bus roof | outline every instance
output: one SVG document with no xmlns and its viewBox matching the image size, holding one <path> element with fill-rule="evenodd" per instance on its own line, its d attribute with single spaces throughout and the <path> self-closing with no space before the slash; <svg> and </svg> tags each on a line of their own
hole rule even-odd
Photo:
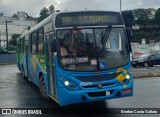
<svg viewBox="0 0 160 117">
<path fill-rule="evenodd" d="M 79 11 L 70 11 L 60 12 L 56 12 L 52 14 L 42 21 L 35 26 L 33 27 L 29 30 L 21 35 L 17 40 L 17 41 L 21 38 L 27 35 L 28 34 L 29 34 L 40 28 L 45 25 L 52 21 L 56 16 L 60 14 L 75 13 L 80 13 L 85 12 L 83 13 L 87 12 L 85 13 L 90 12 L 102 12 L 115 13 L 120 14 L 120 12 L 112 11 L 98 10 L 83 10 Z"/>
</svg>

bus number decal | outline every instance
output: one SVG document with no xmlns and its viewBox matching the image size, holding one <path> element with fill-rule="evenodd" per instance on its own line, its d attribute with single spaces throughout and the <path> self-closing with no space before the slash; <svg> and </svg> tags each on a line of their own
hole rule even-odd
<svg viewBox="0 0 160 117">
<path fill-rule="evenodd" d="M 80 85 L 81 87 L 88 86 L 92 86 L 92 82 L 81 82 Z"/>
</svg>

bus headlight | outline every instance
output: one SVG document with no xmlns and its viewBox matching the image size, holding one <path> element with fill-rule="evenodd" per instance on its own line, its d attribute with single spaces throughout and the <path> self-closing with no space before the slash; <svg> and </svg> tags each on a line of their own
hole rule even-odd
<svg viewBox="0 0 160 117">
<path fill-rule="evenodd" d="M 70 81 L 64 78 L 60 78 L 61 83 L 68 89 L 71 90 L 78 90 L 79 88 L 77 85 Z"/>
<path fill-rule="evenodd" d="M 126 75 L 126 79 L 130 79 L 130 75 Z"/>
<path fill-rule="evenodd" d="M 66 87 L 67 86 L 69 85 L 69 81 L 65 81 L 64 83 Z"/>
</svg>

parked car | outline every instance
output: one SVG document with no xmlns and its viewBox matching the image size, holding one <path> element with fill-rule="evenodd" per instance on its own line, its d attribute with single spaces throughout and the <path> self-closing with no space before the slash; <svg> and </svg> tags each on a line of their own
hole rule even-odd
<svg viewBox="0 0 160 117">
<path fill-rule="evenodd" d="M 138 59 L 133 59 L 131 63 L 133 67 L 141 66 L 146 67 L 150 66 L 151 67 L 154 65 L 160 65 L 160 54 L 142 54 L 142 55 L 137 58 Z"/>
<path fill-rule="evenodd" d="M 5 49 L 1 48 L 0 48 L 0 54 L 13 54 Z"/>
</svg>

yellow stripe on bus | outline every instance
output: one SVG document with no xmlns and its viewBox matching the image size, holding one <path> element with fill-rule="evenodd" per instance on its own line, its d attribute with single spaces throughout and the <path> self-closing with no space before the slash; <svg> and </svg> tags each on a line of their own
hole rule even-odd
<svg viewBox="0 0 160 117">
<path fill-rule="evenodd" d="M 122 82 L 125 78 L 125 75 L 124 77 L 121 73 L 117 78 L 118 81 Z"/>
</svg>

